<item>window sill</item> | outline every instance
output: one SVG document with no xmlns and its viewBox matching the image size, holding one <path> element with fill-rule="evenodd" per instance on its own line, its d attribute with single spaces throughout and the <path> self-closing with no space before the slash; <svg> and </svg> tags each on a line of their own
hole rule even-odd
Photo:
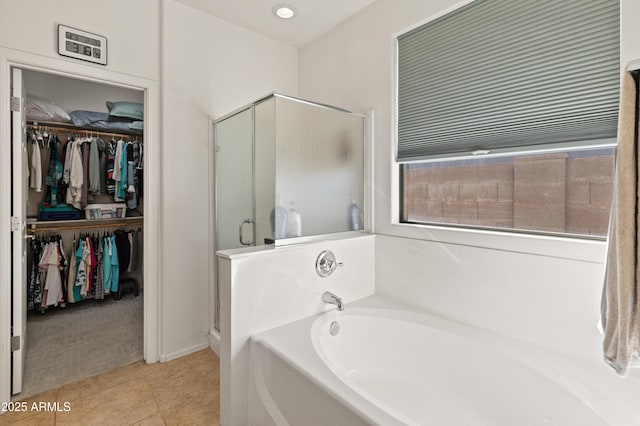
<svg viewBox="0 0 640 426">
<path fill-rule="evenodd" d="M 448 244 L 455 244 L 488 249 L 506 251 L 571 260 L 595 263 L 604 263 L 606 254 L 607 244 L 605 240 L 530 234 L 514 232 L 504 232 L 492 230 L 460 228 L 448 226 L 404 223 L 393 223 L 391 226 L 376 230 L 377 234 L 424 240 Z"/>
</svg>

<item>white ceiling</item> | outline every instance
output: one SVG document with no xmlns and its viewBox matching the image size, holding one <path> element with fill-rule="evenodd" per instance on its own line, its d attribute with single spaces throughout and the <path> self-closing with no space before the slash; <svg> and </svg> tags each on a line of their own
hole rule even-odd
<svg viewBox="0 0 640 426">
<path fill-rule="evenodd" d="M 375 0 L 176 0 L 181 3 L 269 37 L 295 47 L 302 47 L 337 25 L 342 21 L 373 2 Z M 276 17 L 272 12 L 272 7 L 280 3 L 286 3 L 293 6 L 297 13 L 293 19 L 283 20 Z"/>
</svg>

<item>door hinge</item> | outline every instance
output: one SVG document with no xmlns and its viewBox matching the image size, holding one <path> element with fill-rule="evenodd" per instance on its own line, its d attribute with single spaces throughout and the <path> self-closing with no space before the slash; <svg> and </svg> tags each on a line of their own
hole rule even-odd
<svg viewBox="0 0 640 426">
<path fill-rule="evenodd" d="M 16 216 L 12 216 L 11 219 L 11 230 L 12 232 L 21 231 L 22 229 L 22 223 L 21 218 Z"/>
<path fill-rule="evenodd" d="M 21 98 L 19 97 L 12 96 L 11 99 L 11 111 L 14 112 L 20 112 L 21 110 Z"/>
<path fill-rule="evenodd" d="M 12 336 L 11 341 L 11 352 L 14 352 L 20 350 L 21 344 L 21 338 L 18 334 L 18 336 Z"/>
</svg>

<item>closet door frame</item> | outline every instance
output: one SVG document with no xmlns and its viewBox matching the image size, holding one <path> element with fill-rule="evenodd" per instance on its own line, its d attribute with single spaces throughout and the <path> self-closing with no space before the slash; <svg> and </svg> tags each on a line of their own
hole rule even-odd
<svg viewBox="0 0 640 426">
<path fill-rule="evenodd" d="M 0 224 L 0 308 L 0 402 L 9 402 L 11 397 L 11 296 L 11 282 L 12 236 L 10 227 L 11 207 L 11 113 L 10 108 L 11 68 L 16 68 L 54 74 L 71 78 L 144 91 L 144 137 L 146 141 L 154 141 L 146 146 L 144 158 L 145 179 L 144 216 L 144 256 L 143 260 L 144 296 L 144 358 L 147 363 L 159 362 L 161 327 L 161 277 L 159 273 L 159 263 L 161 242 L 160 223 L 160 187 L 159 84 L 156 80 L 121 73 L 90 65 L 37 55 L 0 46 Z"/>
</svg>

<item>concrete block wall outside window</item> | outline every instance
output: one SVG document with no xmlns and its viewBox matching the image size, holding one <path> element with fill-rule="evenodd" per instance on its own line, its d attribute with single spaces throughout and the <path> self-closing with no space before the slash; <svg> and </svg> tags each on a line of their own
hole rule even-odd
<svg viewBox="0 0 640 426">
<path fill-rule="evenodd" d="M 606 236 L 608 227 L 613 188 L 614 148 L 594 148 L 585 150 L 555 153 L 523 155 L 489 159 L 414 163 L 403 166 L 403 221 L 418 223 L 439 223 L 592 236 Z"/>
</svg>

